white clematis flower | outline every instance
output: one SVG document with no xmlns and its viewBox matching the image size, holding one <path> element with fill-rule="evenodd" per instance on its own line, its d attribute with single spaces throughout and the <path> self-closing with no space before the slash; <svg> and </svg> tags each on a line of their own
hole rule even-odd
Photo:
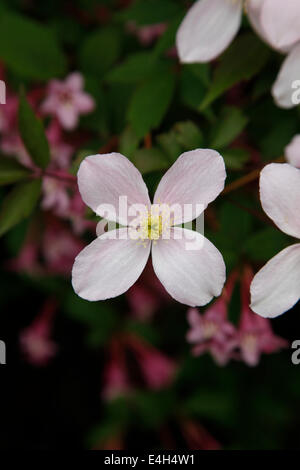
<svg viewBox="0 0 300 470">
<path fill-rule="evenodd" d="M 273 318 L 292 308 L 298 301 L 300 297 L 300 242 L 286 248 L 268 262 L 255 276 L 251 285 L 251 309 L 258 314 L 266 318 Z M 300 170 L 288 164 L 273 164 L 268 165 L 262 170 L 260 178 L 260 196 L 263 209 L 266 213 L 283 232 L 293 237 L 300 239 Z"/>
<path fill-rule="evenodd" d="M 190 9 L 179 27 L 176 40 L 179 58 L 182 63 L 191 63 L 195 62 L 206 63 L 217 57 L 229 46 L 241 26 L 243 6 L 254 29 L 260 37 L 274 49 L 288 55 L 283 63 L 278 76 L 272 88 L 272 93 L 277 105 L 284 108 L 290 108 L 298 104 L 292 101 L 293 91 L 292 85 L 300 76 L 300 0 L 284 0 L 284 5 L 282 0 L 198 0 Z"/>
<path fill-rule="evenodd" d="M 198 232 L 175 226 L 196 219 L 210 202 L 214 200 L 223 189 L 226 176 L 224 160 L 215 150 L 199 149 L 182 154 L 164 176 L 158 185 L 154 198 L 154 205 L 151 204 L 147 188 L 140 173 L 128 159 L 119 153 L 89 156 L 81 164 L 78 174 L 79 189 L 84 202 L 99 215 L 110 221 L 116 222 L 127 226 L 103 233 L 105 221 L 98 227 L 99 237 L 84 249 L 76 258 L 72 274 L 72 281 L 74 289 L 79 296 L 90 301 L 102 300 L 118 296 L 127 291 L 139 277 L 143 270 L 151 253 L 154 271 L 169 294 L 178 301 L 189 306 L 199 306 L 207 304 L 214 296 L 220 295 L 225 281 L 225 266 L 222 256 L 212 243 Z M 120 197 L 126 196 L 129 208 L 137 204 L 143 208 L 138 218 L 129 217 L 126 222 L 123 212 L 112 210 L 119 207 Z M 163 217 L 163 212 L 154 212 L 152 207 L 182 207 L 188 204 L 192 205 L 193 209 L 188 215 L 182 210 L 171 217 Z M 186 241 L 193 239 L 202 248 L 192 250 L 186 249 Z"/>
</svg>

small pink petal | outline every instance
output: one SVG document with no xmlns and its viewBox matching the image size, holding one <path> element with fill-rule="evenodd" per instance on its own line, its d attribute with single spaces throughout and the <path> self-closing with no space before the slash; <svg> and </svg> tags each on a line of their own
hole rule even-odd
<svg viewBox="0 0 300 470">
<path fill-rule="evenodd" d="M 222 256 L 212 243 L 197 232 L 193 232 L 193 238 L 203 247 L 195 250 L 186 250 L 186 243 L 192 231 L 174 226 L 171 231 L 171 240 L 160 239 L 152 248 L 152 260 L 155 273 L 170 295 L 176 300 L 192 307 L 205 305 L 215 296 L 220 295 L 225 281 L 225 266 Z M 173 237 L 180 237 L 180 240 Z"/>
<path fill-rule="evenodd" d="M 129 289 L 139 277 L 143 270 L 147 262 L 150 251 L 150 242 L 146 245 L 138 244 L 136 240 L 132 240 L 128 235 L 128 229 L 124 228 L 115 231 L 107 232 L 95 240 L 80 253 L 75 260 L 72 272 L 72 281 L 75 292 L 84 299 L 94 301 L 99 300 L 103 300 L 121 295 Z M 116 235 L 116 239 L 111 238 Z"/>
<path fill-rule="evenodd" d="M 65 82 L 66 85 L 74 92 L 76 92 L 82 90 L 84 83 L 83 77 L 81 73 L 77 72 L 72 72 L 67 78 Z"/>
<path fill-rule="evenodd" d="M 79 118 L 78 116 L 78 112 L 75 107 L 73 103 L 67 103 L 65 104 L 61 104 L 57 109 L 57 116 L 62 126 L 67 130 L 71 130 L 75 129 L 78 123 Z"/>
<path fill-rule="evenodd" d="M 181 62 L 187 63 L 200 62 L 208 62 L 220 55 L 229 45 L 237 33 L 241 23 L 243 1 L 239 0 L 235 1 L 229 0 L 198 0 L 189 10 L 178 30 L 176 40 L 178 52 Z"/>
<path fill-rule="evenodd" d="M 273 163 L 265 166 L 260 175 L 260 195 L 262 207 L 266 213 L 283 232 L 296 238 L 300 238 L 300 213 L 299 209 L 300 195 L 300 170 L 288 164 L 277 164 Z"/>
<path fill-rule="evenodd" d="M 80 91 L 74 97 L 74 105 L 80 113 L 85 114 L 91 112 L 95 107 L 95 103 L 92 97 L 88 94 L 84 92 Z"/>
</svg>

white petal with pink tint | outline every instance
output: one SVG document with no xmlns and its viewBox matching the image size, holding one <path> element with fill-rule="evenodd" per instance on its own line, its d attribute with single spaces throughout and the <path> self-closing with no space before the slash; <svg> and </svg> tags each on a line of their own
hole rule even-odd
<svg viewBox="0 0 300 470">
<path fill-rule="evenodd" d="M 147 188 L 140 173 L 132 163 L 125 157 L 118 153 L 110 153 L 112 154 L 95 155 L 85 158 L 81 164 L 78 173 L 78 180 L 79 190 L 84 201 L 95 212 L 99 215 L 111 221 L 117 221 L 124 225 L 127 225 L 126 217 L 119 213 L 119 196 L 127 196 L 127 202 L 128 206 L 135 204 L 141 204 L 148 207 L 150 206 L 150 201 Z M 106 211 L 99 206 L 105 204 L 112 205 L 111 209 L 107 206 Z"/>
<path fill-rule="evenodd" d="M 143 244 L 138 244 L 135 240 L 131 240 L 128 235 L 128 229 L 124 228 L 111 232 L 107 232 L 95 240 L 89 245 L 76 257 L 72 272 L 72 282 L 75 292 L 84 299 L 92 301 L 103 300 L 121 295 L 129 289 L 139 277 L 143 270 L 149 257 L 150 249 L 150 242 Z M 114 235 L 118 237 L 115 239 L 110 238 Z M 119 238 L 119 236 L 126 237 L 125 239 Z"/>
<path fill-rule="evenodd" d="M 261 22 L 261 15 L 262 9 L 264 2 L 261 0 L 247 0 L 246 5 L 246 9 L 247 15 L 250 21 L 252 26 L 257 33 L 264 41 L 268 42 L 268 39 L 266 33 L 263 29 Z"/>
<path fill-rule="evenodd" d="M 299 80 L 300 74 L 300 45 L 296 45 L 292 50 L 285 60 L 283 62 L 280 70 L 276 80 L 272 88 L 272 94 L 276 103 L 279 107 L 286 108 L 286 109 L 294 107 L 298 103 L 293 101 L 293 96 L 297 91 L 293 86 L 295 81 Z M 299 94 L 298 92 L 297 99 L 298 99 Z"/>
<path fill-rule="evenodd" d="M 242 0 L 198 0 L 189 10 L 178 30 L 176 42 L 179 56 L 182 63 L 208 62 L 220 55 L 229 45 L 237 33 L 241 23 L 242 9 Z"/>
<path fill-rule="evenodd" d="M 177 204 L 182 207 L 186 204 L 193 204 L 191 216 L 181 214 L 175 215 L 174 221 L 174 225 L 193 220 L 200 215 L 210 202 L 214 200 L 223 189 L 226 176 L 224 161 L 220 154 L 214 150 L 206 149 L 199 149 L 183 153 L 162 178 L 159 184 L 154 197 L 154 203 L 168 204 L 169 205 Z M 195 204 L 199 205 L 198 209 Z"/>
<path fill-rule="evenodd" d="M 299 26 L 300 22 L 300 4 L 299 0 L 264 0 L 262 6 L 260 19 L 263 30 L 264 30 L 269 42 L 275 49 L 279 49 L 288 52 L 300 39 L 300 30 Z"/>
<path fill-rule="evenodd" d="M 295 136 L 294 137 L 290 143 L 286 146 L 285 151 L 285 156 L 288 162 L 292 165 L 298 168 L 300 168 L 300 134 L 299 134 Z"/>
<path fill-rule="evenodd" d="M 266 318 L 273 318 L 283 313 L 291 308 L 296 304 L 300 297 L 300 244 L 295 244 L 283 250 L 269 261 L 255 276 L 251 285 L 251 307 L 254 312 Z"/>
<path fill-rule="evenodd" d="M 282 231 L 289 235 L 300 238 L 300 170 L 288 164 L 277 164 L 273 163 L 266 166 L 262 171 L 260 177 L 260 195 L 262 207 L 266 213 Z"/>
<path fill-rule="evenodd" d="M 187 250 L 186 246 L 192 231 L 174 226 L 171 230 L 171 240 L 160 239 L 152 246 L 152 258 L 154 271 L 161 282 L 169 294 L 176 300 L 182 303 L 193 307 L 205 305 L 215 296 L 220 295 L 225 281 L 225 265 L 221 254 L 212 243 L 197 232 L 193 232 L 193 240 L 203 245 L 201 249 L 195 250 Z M 173 237 L 181 237 L 181 239 L 176 239 Z"/>
<path fill-rule="evenodd" d="M 96 227 L 96 233 L 97 237 L 99 237 L 105 233 L 108 225 L 108 221 L 105 219 L 101 219 L 103 220 L 99 221 Z"/>
</svg>

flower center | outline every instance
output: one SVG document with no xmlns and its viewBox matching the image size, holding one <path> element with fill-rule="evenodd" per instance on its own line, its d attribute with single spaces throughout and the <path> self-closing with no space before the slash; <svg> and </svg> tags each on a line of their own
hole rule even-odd
<svg viewBox="0 0 300 470">
<path fill-rule="evenodd" d="M 256 350 L 257 346 L 257 339 L 256 335 L 249 333 L 247 334 L 245 334 L 243 340 L 242 339 L 243 345 L 243 346 L 249 353 L 253 353 Z"/>
<path fill-rule="evenodd" d="M 218 330 L 218 325 L 216 325 L 216 323 L 209 321 L 205 321 L 204 325 L 203 326 L 203 335 L 205 339 L 210 339 L 213 337 L 214 337 Z"/>
<path fill-rule="evenodd" d="M 140 219 L 138 229 L 138 238 L 142 240 L 151 240 L 155 243 L 158 239 L 163 237 L 167 239 L 170 237 L 169 233 L 172 222 L 169 206 L 165 205 L 155 204 L 152 205 L 150 210 L 145 213 Z"/>
</svg>

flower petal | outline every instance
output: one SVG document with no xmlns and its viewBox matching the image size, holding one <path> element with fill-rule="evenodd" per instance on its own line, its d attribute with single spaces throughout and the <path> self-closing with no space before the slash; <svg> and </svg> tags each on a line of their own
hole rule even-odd
<svg viewBox="0 0 300 470">
<path fill-rule="evenodd" d="M 296 304 L 300 297 L 300 244 L 295 244 L 283 250 L 269 261 L 255 276 L 251 285 L 251 307 L 253 311 L 265 318 L 273 318 L 283 313 L 291 308 Z"/>
<path fill-rule="evenodd" d="M 198 0 L 189 10 L 178 30 L 176 40 L 178 52 L 181 62 L 185 63 L 202 62 L 208 62 L 220 55 L 229 45 L 237 33 L 241 23 L 242 7 L 242 0 L 235 1 L 229 0 Z"/>
<path fill-rule="evenodd" d="M 73 98 L 76 108 L 79 112 L 83 114 L 91 112 L 95 107 L 95 103 L 93 98 L 88 94 L 84 92 L 80 91 L 76 93 L 76 94 Z"/>
<path fill-rule="evenodd" d="M 286 146 L 285 151 L 285 156 L 288 162 L 293 166 L 300 168 L 300 134 L 299 134 L 295 136 L 294 137 L 290 143 Z"/>
<path fill-rule="evenodd" d="M 300 74 L 300 44 L 299 46 L 294 47 L 290 53 L 283 62 L 280 70 L 276 80 L 272 88 L 272 94 L 276 103 L 279 107 L 286 108 L 286 109 L 291 108 L 299 104 L 299 90 L 295 89 L 295 84 L 297 84 L 299 80 Z"/>
<path fill-rule="evenodd" d="M 247 15 L 249 19 L 252 26 L 257 33 L 264 41 L 268 43 L 268 39 L 267 35 L 262 26 L 261 21 L 261 16 L 262 8 L 264 4 L 261 0 L 247 0 L 246 4 L 245 4 Z"/>
<path fill-rule="evenodd" d="M 152 260 L 155 273 L 169 294 L 176 300 L 192 307 L 205 305 L 215 296 L 220 295 L 225 281 L 225 267 L 222 255 L 211 242 L 198 233 L 177 227 L 171 228 L 171 240 L 159 239 L 157 243 L 152 246 Z M 188 243 L 193 243 L 199 246 L 192 250 L 187 249 Z"/>
<path fill-rule="evenodd" d="M 263 30 L 264 30 L 270 44 L 271 44 L 273 48 L 288 52 L 300 39 L 300 31 L 299 27 L 300 19 L 300 4 L 299 0 L 284 0 L 284 6 L 282 0 L 264 0 L 262 6 L 260 19 Z"/>
<path fill-rule="evenodd" d="M 79 72 L 74 72 L 70 74 L 65 81 L 65 84 L 74 92 L 80 91 L 83 87 L 84 83 L 84 80 L 82 74 Z"/>
<path fill-rule="evenodd" d="M 283 232 L 293 237 L 300 238 L 300 213 L 299 209 L 300 205 L 300 170 L 288 164 L 277 164 L 273 163 L 264 167 L 260 176 L 260 195 L 262 207 L 266 213 Z"/>
<path fill-rule="evenodd" d="M 104 234 L 107 230 L 108 222 L 106 219 L 103 219 L 99 221 L 96 227 L 96 233 L 97 237 L 99 237 Z"/>
<path fill-rule="evenodd" d="M 104 234 L 95 240 L 89 245 L 76 257 L 72 272 L 72 282 L 75 292 L 84 299 L 92 301 L 103 300 L 121 295 L 129 289 L 139 277 L 145 266 L 149 256 L 151 243 L 149 242 L 145 245 L 138 244 L 135 240 L 130 239 L 127 227 L 122 229 L 111 231 Z"/>
<path fill-rule="evenodd" d="M 81 164 L 78 173 L 78 180 L 79 190 L 84 201 L 95 212 L 99 215 L 111 221 L 117 221 L 124 225 L 128 225 L 127 214 L 127 208 L 125 208 L 126 214 L 119 209 L 120 197 L 127 198 L 128 207 L 134 204 L 140 204 L 148 208 L 150 205 L 150 201 L 147 188 L 140 173 L 132 163 L 125 157 L 118 153 L 110 153 L 112 154 L 95 155 L 85 158 Z"/>
<path fill-rule="evenodd" d="M 63 105 L 59 104 L 61 105 L 56 106 L 56 110 L 57 116 L 62 126 L 67 130 L 71 130 L 75 129 L 78 123 L 78 113 L 76 109 L 75 109 L 73 105 Z"/>
<path fill-rule="evenodd" d="M 174 221 L 174 225 L 193 220 L 200 215 L 210 202 L 214 200 L 223 189 L 226 176 L 224 161 L 220 154 L 214 150 L 206 149 L 199 149 L 183 153 L 162 178 L 159 184 L 154 197 L 154 203 L 166 204 L 170 206 L 177 204 L 184 210 L 184 204 L 192 205 L 191 211 L 181 214 L 175 214 Z"/>
</svg>

